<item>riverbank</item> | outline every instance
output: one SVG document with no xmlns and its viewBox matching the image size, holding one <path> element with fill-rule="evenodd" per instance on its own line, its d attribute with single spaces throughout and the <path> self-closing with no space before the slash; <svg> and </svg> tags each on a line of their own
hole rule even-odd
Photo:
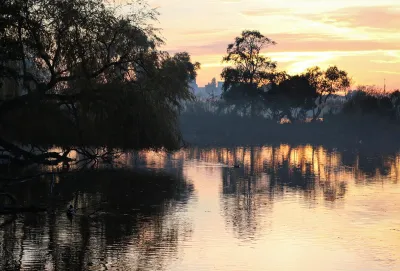
<svg viewBox="0 0 400 271">
<path fill-rule="evenodd" d="M 366 117 L 362 118 L 353 118 L 335 117 L 322 122 L 306 123 L 278 124 L 262 118 L 255 119 L 227 116 L 217 116 L 209 117 L 190 115 L 181 115 L 181 128 L 184 140 L 190 145 L 202 147 L 205 146 L 215 146 L 226 147 L 240 145 L 259 145 L 280 143 L 295 144 L 304 144 L 323 145 L 328 147 L 359 148 L 373 148 L 378 150 L 400 148 L 400 125 L 396 124 L 392 121 L 382 119 Z"/>
</svg>

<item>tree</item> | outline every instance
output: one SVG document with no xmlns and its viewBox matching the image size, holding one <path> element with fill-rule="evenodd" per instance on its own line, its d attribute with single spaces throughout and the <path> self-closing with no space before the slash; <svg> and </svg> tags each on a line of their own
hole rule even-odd
<svg viewBox="0 0 400 271">
<path fill-rule="evenodd" d="M 223 62 L 231 64 L 232 66 L 224 68 L 220 76 L 224 79 L 223 90 L 223 97 L 226 101 L 242 107 L 244 111 L 250 106 L 251 111 L 251 117 L 255 116 L 256 112 L 257 103 L 260 104 L 263 90 L 263 86 L 271 82 L 277 64 L 262 54 L 262 50 L 268 47 L 277 44 L 257 31 L 251 31 L 247 30 L 242 32 L 241 36 L 236 38 L 234 43 L 228 45 L 227 51 L 227 55 L 223 58 Z"/>
<path fill-rule="evenodd" d="M 336 93 L 340 91 L 346 91 L 350 87 L 351 81 L 346 71 L 341 70 L 336 66 L 328 67 L 326 71 L 323 71 L 318 67 L 309 68 L 303 75 L 307 78 L 311 85 L 315 87 L 318 93 L 315 103 L 317 108 L 317 112 L 313 110 L 313 120 L 316 120 L 321 115 L 324 105 L 329 97 Z"/>
<path fill-rule="evenodd" d="M 288 119 L 292 122 L 296 120 L 305 121 L 306 117 L 306 112 L 314 107 L 314 101 L 318 94 L 315 87 L 309 82 L 307 77 L 303 75 L 296 75 L 294 76 L 286 76 L 286 78 L 282 78 L 279 83 L 275 83 L 271 84 L 270 89 L 265 94 L 265 101 L 271 112 L 274 120 L 279 121 L 286 115 Z"/>
<path fill-rule="evenodd" d="M 65 153 L 52 153 L 50 158 L 58 158 L 49 162 L 47 151 L 44 156 L 37 156 L 39 148 L 32 152 L 28 152 L 9 142 L 16 141 L 34 146 L 35 144 L 60 145 L 69 153 L 73 145 L 84 148 L 88 146 L 127 149 L 160 148 L 177 149 L 182 141 L 177 120 L 181 101 L 194 98 L 189 89 L 189 82 L 195 79 L 199 64 L 191 62 L 189 53 L 178 53 L 172 56 L 157 49 L 163 42 L 158 36 L 156 29 L 151 26 L 151 22 L 157 17 L 157 12 L 139 0 L 135 0 L 123 6 L 125 13 L 119 13 L 120 7 L 105 6 L 103 0 L 73 0 L 69 1 L 57 0 L 3 0 L 0 12 L 0 81 L 13 81 L 21 90 L 19 95 L 0 101 L 0 148 L 9 150 L 13 159 L 33 160 L 45 163 L 56 163 L 61 159 L 67 157 Z"/>
<path fill-rule="evenodd" d="M 394 110 L 394 112 L 396 119 L 399 119 L 400 117 L 400 91 L 398 90 L 397 90 L 393 92 L 389 96 L 393 106 Z"/>
<path fill-rule="evenodd" d="M 367 88 L 362 87 L 347 100 L 343 107 L 343 113 L 349 115 L 363 115 L 376 116 L 390 118 L 396 118 L 397 109 L 396 108 L 395 98 L 397 94 L 393 93 L 389 96 L 376 92 L 372 92 Z"/>
</svg>

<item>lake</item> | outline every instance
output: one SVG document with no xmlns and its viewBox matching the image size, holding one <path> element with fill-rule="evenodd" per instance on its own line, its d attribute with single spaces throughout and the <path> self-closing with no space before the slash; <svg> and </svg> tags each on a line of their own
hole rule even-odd
<svg viewBox="0 0 400 271">
<path fill-rule="evenodd" d="M 44 213 L 21 214 L 13 218 L 0 216 L 0 224 L 9 221 L 0 228 L 0 270 L 153 270 L 162 271 L 215 270 L 219 271 L 250 270 L 400 270 L 400 154 L 394 150 L 391 154 L 369 151 L 367 147 L 356 146 L 352 149 L 338 149 L 307 145 L 293 146 L 281 145 L 228 148 L 188 148 L 173 154 L 148 152 L 128 153 L 119 158 L 115 167 L 125 169 L 121 171 L 115 169 L 51 176 L 10 186 L 9 190 L 26 204 L 40 204 L 53 207 Z M 78 208 L 76 216 L 71 219 L 64 213 L 70 203 Z"/>
</svg>

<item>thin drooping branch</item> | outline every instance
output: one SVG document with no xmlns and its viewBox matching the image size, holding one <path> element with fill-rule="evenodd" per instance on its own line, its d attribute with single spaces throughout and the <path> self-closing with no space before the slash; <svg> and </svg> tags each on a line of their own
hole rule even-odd
<svg viewBox="0 0 400 271">
<path fill-rule="evenodd" d="M 12 154 L 11 159 L 17 161 L 28 164 L 58 165 L 62 162 L 70 162 L 74 160 L 67 157 L 68 153 L 66 155 L 65 153 L 61 154 L 57 152 L 45 152 L 37 154 L 36 153 L 27 151 L 20 147 L 14 144 L 7 141 L 0 137 L 0 145 L 6 150 Z"/>
</svg>

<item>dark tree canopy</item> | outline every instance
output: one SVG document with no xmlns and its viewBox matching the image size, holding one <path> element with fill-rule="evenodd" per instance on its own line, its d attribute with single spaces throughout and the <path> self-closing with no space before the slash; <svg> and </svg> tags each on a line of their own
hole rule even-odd
<svg viewBox="0 0 400 271">
<path fill-rule="evenodd" d="M 308 69 L 305 74 L 311 84 L 313 84 L 321 95 L 330 95 L 335 93 L 339 91 L 345 91 L 350 87 L 351 81 L 346 71 L 340 69 L 336 66 L 330 66 L 324 71 L 319 68 L 321 67 L 313 67 Z"/>
<path fill-rule="evenodd" d="M 396 99 L 392 99 L 398 94 L 394 91 L 390 96 L 376 95 L 363 91 L 357 91 L 350 97 L 348 97 L 347 101 L 344 103 L 342 112 L 347 115 L 359 115 L 381 117 L 388 117 L 392 119 L 396 119 L 396 113 L 398 106 L 396 103 Z"/>
<path fill-rule="evenodd" d="M 247 30 L 242 32 L 241 36 L 235 38 L 235 42 L 228 45 L 227 51 L 227 55 L 223 58 L 223 62 L 229 63 L 233 65 L 232 67 L 228 67 L 223 70 L 222 75 L 224 79 L 224 90 L 228 90 L 232 86 L 239 83 L 251 84 L 255 84 L 258 86 L 268 83 L 271 78 L 271 73 L 276 67 L 276 63 L 262 54 L 262 50 L 277 43 L 264 36 L 258 31 L 251 31 Z"/>
<path fill-rule="evenodd" d="M 314 120 L 319 117 L 322 112 L 323 104 L 334 94 L 341 91 L 346 92 L 351 84 L 351 79 L 348 75 L 346 71 L 340 69 L 336 66 L 330 66 L 324 71 L 319 68 L 321 67 L 313 67 L 308 69 L 304 74 L 312 86 L 314 86 L 318 94 L 315 102 L 317 109 L 314 113 Z"/>
<path fill-rule="evenodd" d="M 231 64 L 232 65 L 223 69 L 221 76 L 224 80 L 223 89 L 223 97 L 228 101 L 238 104 L 238 101 L 242 101 L 240 105 L 246 107 L 250 106 L 254 116 L 256 104 L 259 101 L 263 91 L 262 87 L 268 84 L 272 79 L 275 72 L 276 63 L 262 54 L 262 50 L 270 46 L 275 45 L 275 42 L 264 36 L 258 31 L 251 31 L 247 30 L 242 32 L 241 36 L 235 38 L 235 42 L 228 45 L 227 51 L 227 55 L 223 58 L 223 62 Z"/>
<path fill-rule="evenodd" d="M 173 56 L 157 49 L 163 42 L 151 24 L 158 13 L 139 0 L 135 0 L 122 7 L 107 6 L 103 0 L 3 0 L 0 10 L 0 92 L 8 93 L 0 101 L 0 133 L 3 141 L 19 141 L 30 144 L 34 143 L 67 146 L 96 146 L 137 149 L 150 148 L 159 148 L 176 149 L 182 143 L 177 119 L 181 101 L 193 98 L 189 88 L 189 82 L 195 78 L 199 63 L 192 63 L 188 53 L 178 53 Z"/>
<path fill-rule="evenodd" d="M 270 89 L 264 95 L 267 106 L 274 112 L 277 112 L 274 117 L 279 121 L 285 114 L 293 123 L 294 119 L 293 111 L 298 110 L 297 115 L 302 115 L 297 117 L 298 120 L 304 121 L 306 111 L 313 109 L 315 105 L 315 100 L 318 96 L 316 88 L 310 83 L 305 75 L 296 75 L 292 76 L 287 76 L 278 83 L 271 84 Z"/>
</svg>

